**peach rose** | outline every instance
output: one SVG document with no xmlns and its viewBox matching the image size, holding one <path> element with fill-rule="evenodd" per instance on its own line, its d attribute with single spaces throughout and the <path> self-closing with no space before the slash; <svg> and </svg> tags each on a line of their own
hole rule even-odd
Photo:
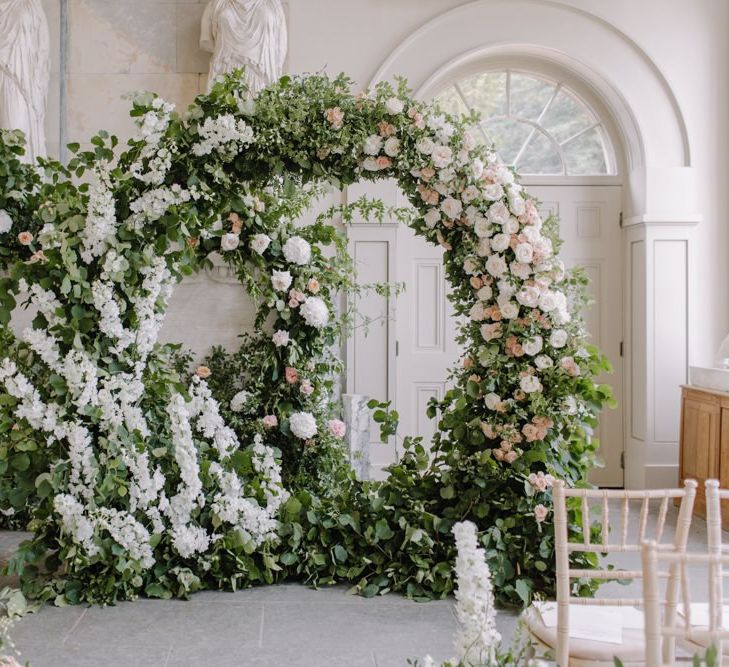
<svg viewBox="0 0 729 667">
<path fill-rule="evenodd" d="M 33 235 L 28 231 L 24 231 L 19 233 L 17 239 L 18 237 L 18 242 L 22 245 L 26 246 L 30 245 L 33 241 Z"/>
<path fill-rule="evenodd" d="M 195 375 L 202 379 L 206 379 L 210 377 L 212 373 L 209 367 L 201 365 L 196 368 Z"/>
<path fill-rule="evenodd" d="M 318 293 L 320 288 L 319 281 L 315 278 L 311 278 L 308 282 L 308 289 L 314 294 Z"/>
<path fill-rule="evenodd" d="M 291 367 L 285 367 L 285 378 L 286 382 L 290 384 L 294 384 L 298 382 L 299 376 L 297 370 Z"/>
<path fill-rule="evenodd" d="M 396 134 L 396 130 L 395 126 L 388 122 L 382 119 L 378 125 L 378 129 L 380 136 L 387 138 L 392 136 Z"/>
<path fill-rule="evenodd" d="M 337 106 L 337 107 L 330 108 L 325 111 L 325 117 L 327 121 L 331 124 L 334 129 L 338 130 L 342 128 L 345 115 L 341 108 Z"/>
<path fill-rule="evenodd" d="M 378 170 L 382 170 L 390 168 L 392 165 L 392 161 L 388 156 L 381 155 L 376 158 L 376 163 Z"/>
</svg>

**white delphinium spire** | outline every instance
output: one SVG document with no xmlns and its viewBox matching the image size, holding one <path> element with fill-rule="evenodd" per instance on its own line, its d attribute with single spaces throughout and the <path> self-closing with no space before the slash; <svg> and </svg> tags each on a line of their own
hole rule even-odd
<svg viewBox="0 0 729 667">
<path fill-rule="evenodd" d="M 478 547 L 476 526 L 472 522 L 464 521 L 455 524 L 453 528 L 458 553 L 455 564 L 457 587 L 455 595 L 457 602 L 456 613 L 461 627 L 455 637 L 455 646 L 457 657 L 463 665 L 470 667 L 480 667 L 494 664 L 496 652 L 501 638 L 495 627 L 495 609 L 489 568 L 486 562 L 484 549 Z"/>
</svg>

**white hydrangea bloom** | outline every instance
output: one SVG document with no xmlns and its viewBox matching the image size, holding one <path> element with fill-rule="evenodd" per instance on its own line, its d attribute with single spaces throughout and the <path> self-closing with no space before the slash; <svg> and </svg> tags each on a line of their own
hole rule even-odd
<svg viewBox="0 0 729 667">
<path fill-rule="evenodd" d="M 291 431 L 295 436 L 303 440 L 307 440 L 313 438 L 317 433 L 317 424 L 313 415 L 308 412 L 297 412 L 290 415 L 289 419 L 289 423 Z"/>
<path fill-rule="evenodd" d="M 282 248 L 283 254 L 287 261 L 299 265 L 305 265 L 309 263 L 311 258 L 311 246 L 306 240 L 298 236 L 295 236 L 288 239 Z"/>
<path fill-rule="evenodd" d="M 321 328 L 327 325 L 329 318 L 329 313 L 328 308 L 324 300 L 318 297 L 313 297 L 309 296 L 300 309 L 301 314 L 304 318 L 307 324 L 316 328 Z"/>
<path fill-rule="evenodd" d="M 11 231 L 13 222 L 12 219 L 5 209 L 0 209 L 0 234 L 4 234 Z"/>
</svg>

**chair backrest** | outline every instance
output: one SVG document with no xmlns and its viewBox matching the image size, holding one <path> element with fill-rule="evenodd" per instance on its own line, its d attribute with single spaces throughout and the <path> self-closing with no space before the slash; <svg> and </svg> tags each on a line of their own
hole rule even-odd
<svg viewBox="0 0 729 667">
<path fill-rule="evenodd" d="M 691 652 L 698 653 L 705 651 L 707 646 L 714 645 L 717 653 L 716 665 L 721 666 L 723 657 L 722 640 L 729 639 L 729 629 L 724 627 L 722 616 L 723 603 L 720 570 L 724 565 L 729 565 L 729 554 L 712 552 L 704 553 L 669 552 L 661 551 L 653 541 L 643 544 L 642 552 L 645 625 L 646 667 L 661 667 L 675 664 L 672 655 L 667 659 L 666 646 L 668 642 L 673 647 L 676 640 L 682 641 Z M 688 570 L 688 566 L 705 565 L 708 571 L 709 585 L 708 626 L 693 627 Z M 679 571 L 682 615 L 675 614 L 677 602 L 667 591 L 665 600 L 660 600 L 659 571 L 662 563 Z"/>
<path fill-rule="evenodd" d="M 719 480 L 714 479 L 709 479 L 705 481 L 705 485 L 707 524 L 707 539 L 710 553 L 716 553 L 729 550 L 729 545 L 724 545 L 722 538 L 722 516 L 721 505 L 722 501 L 729 501 L 729 489 L 721 489 Z"/>
<path fill-rule="evenodd" d="M 572 552 L 611 553 L 641 552 L 643 542 L 648 539 L 647 532 L 650 516 L 650 504 L 652 500 L 660 501 L 653 538 L 658 542 L 662 541 L 670 502 L 677 499 L 681 501 L 673 541 L 662 548 L 680 552 L 684 551 L 688 537 L 697 485 L 694 480 L 686 480 L 682 489 L 649 490 L 615 490 L 566 488 L 563 481 L 557 480 L 553 485 L 557 604 L 557 664 L 561 667 L 567 667 L 569 663 L 569 604 L 597 604 L 609 606 L 642 605 L 642 598 L 628 599 L 600 599 L 573 597 L 571 593 L 571 579 L 588 578 L 607 580 L 624 580 L 642 578 L 642 570 L 592 569 L 576 569 L 570 567 L 569 559 Z M 570 542 L 568 532 L 568 510 L 567 503 L 569 498 L 580 498 L 582 542 Z M 618 542 L 611 541 L 610 520 L 610 501 L 620 502 L 620 529 Z M 590 502 L 599 503 L 601 510 L 601 519 L 599 525 L 600 538 L 598 542 L 591 542 L 592 524 L 590 517 Z M 640 501 L 640 509 L 637 535 L 631 536 L 629 530 L 631 511 L 630 503 Z M 672 573 L 664 575 L 669 581 L 669 590 L 673 592 L 674 600 L 677 593 L 678 577 Z"/>
</svg>

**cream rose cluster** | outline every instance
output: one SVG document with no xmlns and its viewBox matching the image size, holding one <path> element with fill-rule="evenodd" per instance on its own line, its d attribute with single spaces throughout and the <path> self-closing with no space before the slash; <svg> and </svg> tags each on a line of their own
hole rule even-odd
<svg viewBox="0 0 729 667">
<path fill-rule="evenodd" d="M 12 227 L 12 219 L 5 209 L 0 209 L 0 234 L 5 234 L 11 231 Z"/>
</svg>

